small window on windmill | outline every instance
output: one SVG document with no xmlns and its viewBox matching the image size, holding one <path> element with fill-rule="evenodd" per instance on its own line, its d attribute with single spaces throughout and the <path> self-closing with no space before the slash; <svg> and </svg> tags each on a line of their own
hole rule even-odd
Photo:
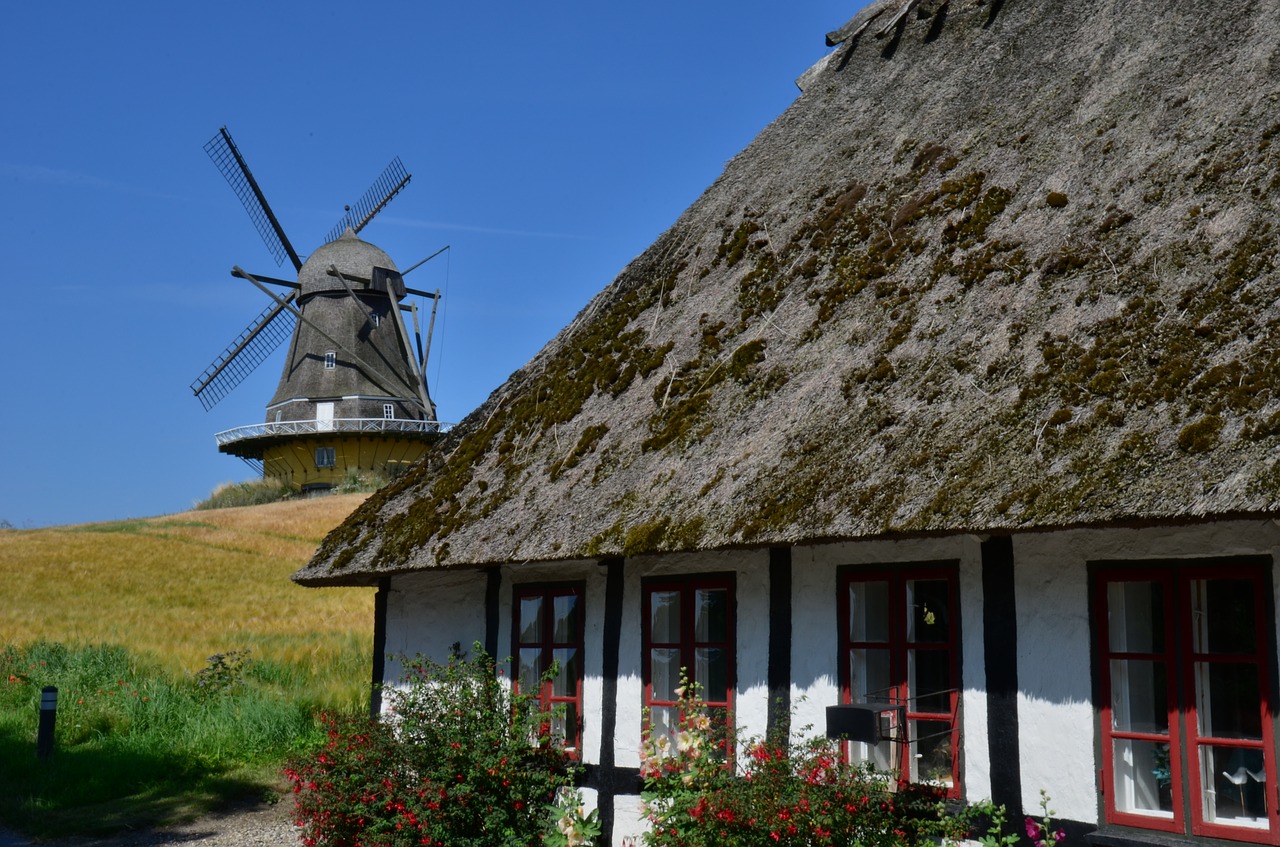
<svg viewBox="0 0 1280 847">
<path fill-rule="evenodd" d="M 336 351 L 328 351 L 325 353 L 324 366 L 325 369 L 336 369 Z"/>
<path fill-rule="evenodd" d="M 320 447 L 315 449 L 315 464 L 317 468 L 331 468 L 336 467 L 336 448 L 332 447 Z"/>
<path fill-rule="evenodd" d="M 391 294 L 398 300 L 406 297 L 406 290 L 403 277 L 399 272 L 385 268 L 373 267 L 372 272 L 370 286 L 373 290 Z"/>
<path fill-rule="evenodd" d="M 383 404 L 383 411 L 384 419 L 394 419 L 395 416 L 394 411 L 394 405 L 390 403 Z"/>
<path fill-rule="evenodd" d="M 377 328 L 380 324 L 381 315 L 375 311 L 370 313 L 369 319 L 373 327 Z"/>
</svg>

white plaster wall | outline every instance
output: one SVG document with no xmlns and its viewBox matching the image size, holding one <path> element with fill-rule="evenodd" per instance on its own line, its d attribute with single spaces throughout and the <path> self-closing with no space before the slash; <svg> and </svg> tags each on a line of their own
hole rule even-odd
<svg viewBox="0 0 1280 847">
<path fill-rule="evenodd" d="M 1014 550 L 1019 640 L 1019 717 L 1023 803 L 1028 812 L 1039 808 L 1041 788 L 1048 792 L 1058 817 L 1095 824 L 1099 816 L 1098 771 L 1101 765 L 1096 752 L 1099 728 L 1092 698 L 1091 627 L 1088 611 L 1087 562 L 1095 560 L 1141 560 L 1280 553 L 1280 531 L 1272 521 L 1235 521 L 1196 526 L 1135 529 L 1079 530 L 1014 536 Z"/>
<path fill-rule="evenodd" d="M 485 604 L 486 578 L 484 572 L 473 570 L 436 570 L 396 576 L 391 579 L 387 607 L 384 684 L 395 684 L 401 676 L 401 657 L 413 657 L 418 654 L 440 662 L 449 660 L 451 644 L 459 643 L 463 650 L 470 651 L 475 641 L 483 643 L 485 635 Z"/>
<path fill-rule="evenodd" d="M 634 795 L 620 795 L 615 797 L 613 834 L 611 842 L 612 847 L 623 847 L 630 844 L 640 844 L 642 835 L 649 828 L 643 818 L 644 811 L 641 797 Z"/>
</svg>

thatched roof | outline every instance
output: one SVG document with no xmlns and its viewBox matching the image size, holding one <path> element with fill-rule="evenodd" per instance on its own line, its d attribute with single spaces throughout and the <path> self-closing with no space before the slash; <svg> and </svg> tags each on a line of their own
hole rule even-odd
<svg viewBox="0 0 1280 847">
<path fill-rule="evenodd" d="M 313 584 L 359 582 L 402 570 L 912 534 L 1176 521 L 1280 511 L 1280 314 L 1276 249 L 1280 187 L 1280 5 L 1262 0 L 954 0 L 940 10 L 937 0 L 908 15 L 896 36 L 875 40 L 877 25 L 838 47 L 802 79 L 803 93 L 666 232 L 460 427 L 436 457 L 365 505 L 331 536 L 297 580 Z"/>
</svg>

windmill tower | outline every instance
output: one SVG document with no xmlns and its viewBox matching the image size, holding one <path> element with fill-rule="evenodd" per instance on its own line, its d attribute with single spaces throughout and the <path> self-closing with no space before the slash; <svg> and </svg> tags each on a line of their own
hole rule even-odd
<svg viewBox="0 0 1280 847">
<path fill-rule="evenodd" d="M 438 294 L 407 288 L 400 270 L 385 252 L 356 235 L 411 179 L 397 157 L 356 205 L 351 208 L 304 263 L 294 250 L 225 126 L 204 148 L 241 200 L 279 266 L 287 256 L 297 272 L 297 282 L 247 273 L 238 266 L 231 272 L 262 290 L 273 301 L 190 386 L 207 411 L 232 390 L 288 338 L 290 347 L 276 392 L 267 405 L 265 422 L 220 432 L 215 437 L 219 451 L 240 457 L 265 476 L 280 479 L 303 493 L 325 491 L 359 470 L 393 477 L 423 455 L 442 430 L 424 376 Z M 422 342 L 416 305 L 409 294 L 434 300 L 426 348 Z M 416 352 L 401 313 L 412 314 Z"/>
</svg>

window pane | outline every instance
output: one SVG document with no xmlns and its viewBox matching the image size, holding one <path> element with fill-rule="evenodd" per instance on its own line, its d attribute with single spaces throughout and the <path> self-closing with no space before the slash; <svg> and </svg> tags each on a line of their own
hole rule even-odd
<svg viewBox="0 0 1280 847">
<path fill-rule="evenodd" d="M 1164 651 L 1164 632 L 1163 587 L 1161 583 L 1142 581 L 1113 582 L 1108 585 L 1109 645 L 1112 652 L 1149 653 L 1160 653 Z"/>
<path fill-rule="evenodd" d="M 950 713 L 951 709 L 950 652 L 945 650 L 909 650 L 908 655 L 908 690 L 910 694 L 910 702 L 906 705 L 910 711 L 917 712 Z"/>
<path fill-rule="evenodd" d="M 1251 580 L 1209 579 L 1192 581 L 1191 588 L 1193 639 L 1193 650 L 1198 653 L 1221 653 L 1252 654 L 1256 653 L 1256 626 L 1254 618 L 1254 596 L 1258 586 Z"/>
<path fill-rule="evenodd" d="M 650 635 L 652 642 L 671 644 L 680 642 L 680 593 L 676 591 L 653 591 L 650 595 L 651 602 Z"/>
<path fill-rule="evenodd" d="M 572 750 L 575 746 L 578 734 L 578 719 L 576 703 L 572 702 L 556 703 L 556 711 L 552 720 L 551 731 L 552 737 L 567 748 Z"/>
<path fill-rule="evenodd" d="M 652 699 L 660 701 L 674 701 L 678 699 L 674 690 L 679 686 L 680 666 L 679 650 L 672 648 L 652 648 L 650 652 Z"/>
<path fill-rule="evenodd" d="M 541 620 L 542 598 L 537 596 L 520 597 L 519 606 L 519 642 L 523 644 L 538 644 L 541 640 L 542 625 Z"/>
<path fill-rule="evenodd" d="M 1173 814 L 1169 753 L 1168 743 L 1125 739 L 1113 739 L 1113 767 L 1115 774 L 1116 807 L 1118 811 L 1171 819 Z"/>
<path fill-rule="evenodd" d="M 707 647 L 695 649 L 695 670 L 694 681 L 699 684 L 701 696 L 708 702 L 728 702 L 728 654 L 724 649 Z"/>
<path fill-rule="evenodd" d="M 1197 662 L 1195 666 L 1196 688 L 1196 703 L 1198 731 L 1202 737 L 1261 740 L 1261 713 L 1258 668 L 1251 664 Z"/>
<path fill-rule="evenodd" d="M 559 697 L 574 697 L 577 693 L 577 681 L 581 675 L 579 650 L 575 648 L 558 648 L 552 651 L 554 660 L 559 663 L 559 672 L 552 684 L 552 695 Z"/>
<path fill-rule="evenodd" d="M 573 644 L 578 642 L 578 635 L 580 631 L 578 607 L 578 596 L 570 594 L 555 596 L 553 600 L 553 611 L 554 619 L 553 642 L 560 644 Z"/>
<path fill-rule="evenodd" d="M 727 640 L 727 591 L 723 589 L 698 589 L 695 593 L 695 641 L 700 642 L 722 642 Z"/>
<path fill-rule="evenodd" d="M 852 702 L 883 701 L 888 699 L 892 692 L 892 683 L 890 677 L 890 655 L 888 649 L 858 648 L 850 651 L 850 687 Z"/>
<path fill-rule="evenodd" d="M 896 769 L 896 764 L 893 760 L 892 752 L 894 741 L 885 740 L 873 745 L 861 742 L 849 742 L 849 760 L 858 764 L 871 764 L 877 771 L 890 772 Z"/>
<path fill-rule="evenodd" d="M 1266 804 L 1266 777 L 1261 750 L 1223 747 L 1204 746 L 1200 748 L 1201 785 L 1213 787 L 1203 793 L 1202 810 L 1206 822 L 1264 829 L 1268 827 Z"/>
<path fill-rule="evenodd" d="M 910 776 L 912 781 L 923 782 L 950 787 L 953 781 L 951 740 L 952 736 L 950 723 L 938 721 L 909 721 L 909 740 Z"/>
<path fill-rule="evenodd" d="M 1161 661 L 1137 660 L 1112 660 L 1110 665 L 1111 687 L 1112 730 L 1123 731 L 1168 734 L 1168 686 L 1165 663 Z"/>
<path fill-rule="evenodd" d="M 518 659 L 518 674 L 517 678 L 519 690 L 526 694 L 537 695 L 539 691 L 541 671 L 541 648 L 520 648 Z"/>
<path fill-rule="evenodd" d="M 908 641 L 915 643 L 935 642 L 945 642 L 949 640 L 949 627 L 948 623 L 949 611 L 949 587 L 946 580 L 911 580 L 906 583 Z"/>
<path fill-rule="evenodd" d="M 850 611 L 850 640 L 854 642 L 887 642 L 889 638 L 889 591 L 887 582 L 881 581 L 855 582 L 850 583 L 849 591 Z"/>
</svg>

